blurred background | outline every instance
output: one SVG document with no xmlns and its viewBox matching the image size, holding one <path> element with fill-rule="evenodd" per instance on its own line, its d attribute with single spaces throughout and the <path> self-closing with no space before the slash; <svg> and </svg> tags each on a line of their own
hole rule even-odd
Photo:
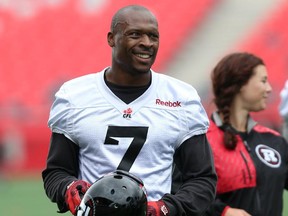
<svg viewBox="0 0 288 216">
<path fill-rule="evenodd" d="M 252 52 L 264 59 L 269 72 L 269 78 L 273 91 L 269 99 L 267 110 L 253 115 L 260 122 L 279 131 L 281 127 L 281 120 L 278 113 L 279 93 L 288 77 L 288 29 L 286 23 L 288 19 L 288 0 L 183 0 L 179 1 L 167 0 L 58 0 L 0 0 L 0 195 L 0 215 L 14 216 L 18 215 L 25 216 L 46 216 L 58 215 L 56 205 L 51 203 L 45 194 L 41 178 L 41 172 L 45 166 L 45 162 L 49 146 L 50 131 L 47 126 L 50 107 L 54 99 L 54 94 L 64 81 L 82 75 L 99 71 L 110 64 L 111 58 L 111 51 L 106 41 L 106 36 L 109 29 L 112 16 L 122 6 L 132 4 L 141 4 L 151 9 L 158 16 L 160 35 L 160 50 L 153 69 L 158 72 L 167 74 L 192 84 L 198 91 L 209 115 L 213 109 L 210 82 L 210 72 L 216 63 L 227 53 L 235 51 L 245 51 Z M 284 197 L 286 201 L 284 215 L 288 215 L 288 197 L 286 192 Z"/>
</svg>

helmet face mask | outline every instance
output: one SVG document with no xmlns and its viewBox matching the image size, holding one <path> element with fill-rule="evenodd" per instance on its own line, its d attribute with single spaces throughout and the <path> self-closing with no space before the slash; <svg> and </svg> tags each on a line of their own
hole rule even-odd
<svg viewBox="0 0 288 216">
<path fill-rule="evenodd" d="M 77 216 L 146 216 L 147 201 L 147 197 L 145 189 L 142 181 L 138 178 L 130 173 L 120 170 L 114 172 L 104 176 L 98 180 L 88 189 L 83 198 L 81 202 L 77 212 Z"/>
</svg>

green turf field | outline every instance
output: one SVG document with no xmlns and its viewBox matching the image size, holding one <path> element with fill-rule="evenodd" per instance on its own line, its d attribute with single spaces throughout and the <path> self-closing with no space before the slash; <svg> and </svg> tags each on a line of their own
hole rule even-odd
<svg viewBox="0 0 288 216">
<path fill-rule="evenodd" d="M 0 179 L 0 192 L 1 196 L 0 200 L 0 211 L 1 211 L 0 215 L 11 216 L 69 216 L 73 215 L 69 213 L 62 214 L 56 213 L 57 209 L 55 204 L 50 202 L 50 201 L 45 194 L 42 181 L 38 179 L 29 179 L 25 178 L 24 180 L 8 180 L 4 181 Z"/>
<path fill-rule="evenodd" d="M 18 179 L 14 181 L 6 181 L 0 180 L 0 192 L 1 196 L 0 203 L 0 207 L 1 215 L 6 216 L 67 216 L 72 214 L 68 213 L 62 214 L 56 213 L 57 209 L 55 204 L 51 203 L 46 196 L 44 192 L 42 181 L 38 179 L 30 179 L 20 180 Z M 285 192 L 284 198 L 285 200 L 283 216 L 288 216 L 288 192 Z"/>
</svg>

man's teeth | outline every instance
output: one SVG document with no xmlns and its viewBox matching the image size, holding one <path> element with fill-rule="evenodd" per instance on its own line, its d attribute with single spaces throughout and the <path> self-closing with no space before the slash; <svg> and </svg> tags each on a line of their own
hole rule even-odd
<svg viewBox="0 0 288 216">
<path fill-rule="evenodd" d="M 138 57 L 146 59 L 150 57 L 150 55 L 146 54 L 136 54 Z"/>
</svg>

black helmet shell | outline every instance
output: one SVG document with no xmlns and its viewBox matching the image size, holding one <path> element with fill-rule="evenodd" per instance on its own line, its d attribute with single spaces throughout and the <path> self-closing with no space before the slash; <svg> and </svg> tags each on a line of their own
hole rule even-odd
<svg viewBox="0 0 288 216">
<path fill-rule="evenodd" d="M 130 173 L 120 170 L 119 170 L 104 176 L 98 180 L 88 189 L 83 198 L 79 207 L 78 211 L 77 216 L 146 216 L 147 201 L 147 197 L 145 189 L 142 181 L 138 178 Z"/>
</svg>

